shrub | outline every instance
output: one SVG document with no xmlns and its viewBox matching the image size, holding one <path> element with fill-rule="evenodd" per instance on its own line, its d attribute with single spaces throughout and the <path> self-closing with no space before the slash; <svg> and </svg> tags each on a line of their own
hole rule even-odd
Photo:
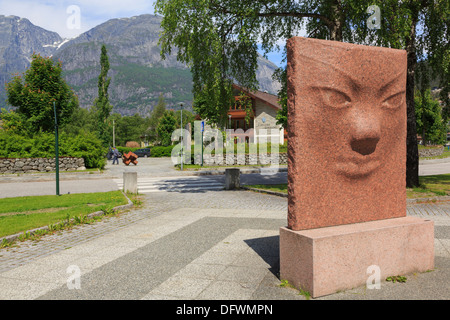
<svg viewBox="0 0 450 320">
<path fill-rule="evenodd" d="M 105 167 L 106 163 L 105 155 L 107 151 L 102 145 L 102 141 L 96 137 L 93 133 L 88 133 L 84 132 L 76 136 L 63 136 L 61 140 L 61 150 L 62 156 L 68 156 L 82 158 L 84 159 L 86 168 L 97 168 L 102 169 Z"/>
<path fill-rule="evenodd" d="M 171 144 L 171 140 L 172 134 L 176 128 L 176 122 L 175 113 L 172 111 L 166 110 L 164 114 L 159 121 L 157 129 L 157 133 L 162 146 L 170 146 Z"/>
<path fill-rule="evenodd" d="M 21 135 L 15 134 L 0 130 L 0 157 L 11 158 L 55 158 L 55 139 L 54 134 L 48 133 L 40 133 L 36 134 L 32 137 L 26 137 Z M 106 163 L 105 157 L 106 149 L 102 146 L 101 142 L 94 134 L 83 132 L 75 136 L 63 134 L 59 138 L 58 149 L 60 157 L 75 157 L 84 158 L 86 168 L 96 168 L 103 169 Z"/>
<path fill-rule="evenodd" d="M 138 142 L 134 141 L 130 141 L 126 142 L 126 147 L 129 148 L 140 148 L 140 144 Z"/>
<path fill-rule="evenodd" d="M 176 145 L 172 145 L 170 146 L 156 146 L 151 149 L 151 157 L 171 157 L 171 154 L 172 150 L 175 146 Z"/>
<path fill-rule="evenodd" d="M 131 148 L 133 147 L 122 147 L 118 146 L 116 147 L 119 152 L 123 155 L 124 154 L 128 154 L 126 153 L 137 151 L 135 150 L 141 149 L 137 147 Z"/>
</svg>

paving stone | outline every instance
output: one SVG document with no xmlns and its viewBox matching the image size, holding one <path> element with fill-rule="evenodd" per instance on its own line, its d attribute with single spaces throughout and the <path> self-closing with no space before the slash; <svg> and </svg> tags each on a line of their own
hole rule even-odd
<svg viewBox="0 0 450 320">
<path fill-rule="evenodd" d="M 286 198 L 245 191 L 209 191 L 196 193 L 162 193 L 146 195 L 144 207 L 88 225 L 79 226 L 68 232 L 45 236 L 39 241 L 24 241 L 14 247 L 0 250 L 0 287 L 5 288 L 1 290 L 0 299 L 56 299 L 154 299 L 158 300 L 201 299 L 305 299 L 295 290 L 280 287 L 278 260 L 278 229 L 285 224 L 288 203 Z M 433 278 L 447 278 L 450 255 L 450 206 L 445 202 L 426 205 L 426 213 L 421 204 L 408 204 L 408 214 L 434 220 L 436 224 L 436 256 L 440 259 Z M 81 268 L 81 291 L 68 290 L 66 283 L 68 277 L 67 268 L 71 263 Z M 442 296 L 442 291 L 437 283 L 436 295 Z M 176 288 L 177 280 L 184 285 Z"/>
</svg>

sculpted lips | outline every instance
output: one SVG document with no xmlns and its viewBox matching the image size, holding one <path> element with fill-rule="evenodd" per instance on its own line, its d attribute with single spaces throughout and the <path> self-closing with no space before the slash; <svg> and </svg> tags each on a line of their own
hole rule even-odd
<svg viewBox="0 0 450 320">
<path fill-rule="evenodd" d="M 372 157 L 366 155 L 367 159 L 361 160 L 356 157 L 352 158 L 348 158 L 348 159 L 337 164 L 337 168 L 339 172 L 346 176 L 353 177 L 359 177 L 368 175 L 380 167 L 381 163 L 379 159 Z"/>
<path fill-rule="evenodd" d="M 356 140 L 352 140 L 350 144 L 352 151 L 348 157 L 344 157 L 341 161 L 337 163 L 337 168 L 339 172 L 347 176 L 352 177 L 359 177 L 368 175 L 381 166 L 381 162 L 376 152 L 376 148 L 379 140 L 378 136 L 377 138 L 369 138 Z"/>
</svg>

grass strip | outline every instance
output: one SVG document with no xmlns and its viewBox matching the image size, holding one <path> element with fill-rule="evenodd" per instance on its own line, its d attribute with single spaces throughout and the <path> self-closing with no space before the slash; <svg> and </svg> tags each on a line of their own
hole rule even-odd
<svg viewBox="0 0 450 320">
<path fill-rule="evenodd" d="M 70 194 L 58 196 L 34 196 L 26 197 L 6 198 L 0 199 L 0 237 L 6 236 L 49 225 L 65 220 L 82 217 L 97 211 L 108 211 L 117 206 L 123 205 L 129 202 L 120 190 L 111 192 L 76 194 Z"/>
</svg>

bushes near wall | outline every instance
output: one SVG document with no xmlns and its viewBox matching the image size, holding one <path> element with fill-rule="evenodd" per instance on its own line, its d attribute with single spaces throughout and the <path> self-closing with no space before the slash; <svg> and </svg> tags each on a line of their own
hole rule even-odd
<svg viewBox="0 0 450 320">
<path fill-rule="evenodd" d="M 172 149 L 176 146 L 174 145 L 173 145 L 165 147 L 166 146 L 156 146 L 152 148 L 151 149 L 151 157 L 171 157 L 171 155 Z"/>
<path fill-rule="evenodd" d="M 0 158 L 55 158 L 55 138 L 54 134 L 48 133 L 42 133 L 36 134 L 32 137 L 28 137 L 0 130 Z M 102 145 L 101 141 L 93 134 L 89 133 L 82 133 L 76 136 L 72 136 L 65 134 L 60 134 L 59 139 L 58 148 L 60 157 L 68 157 L 83 158 L 85 163 L 86 168 L 96 168 L 103 169 L 106 164 L 105 155 L 107 151 Z"/>
</svg>

